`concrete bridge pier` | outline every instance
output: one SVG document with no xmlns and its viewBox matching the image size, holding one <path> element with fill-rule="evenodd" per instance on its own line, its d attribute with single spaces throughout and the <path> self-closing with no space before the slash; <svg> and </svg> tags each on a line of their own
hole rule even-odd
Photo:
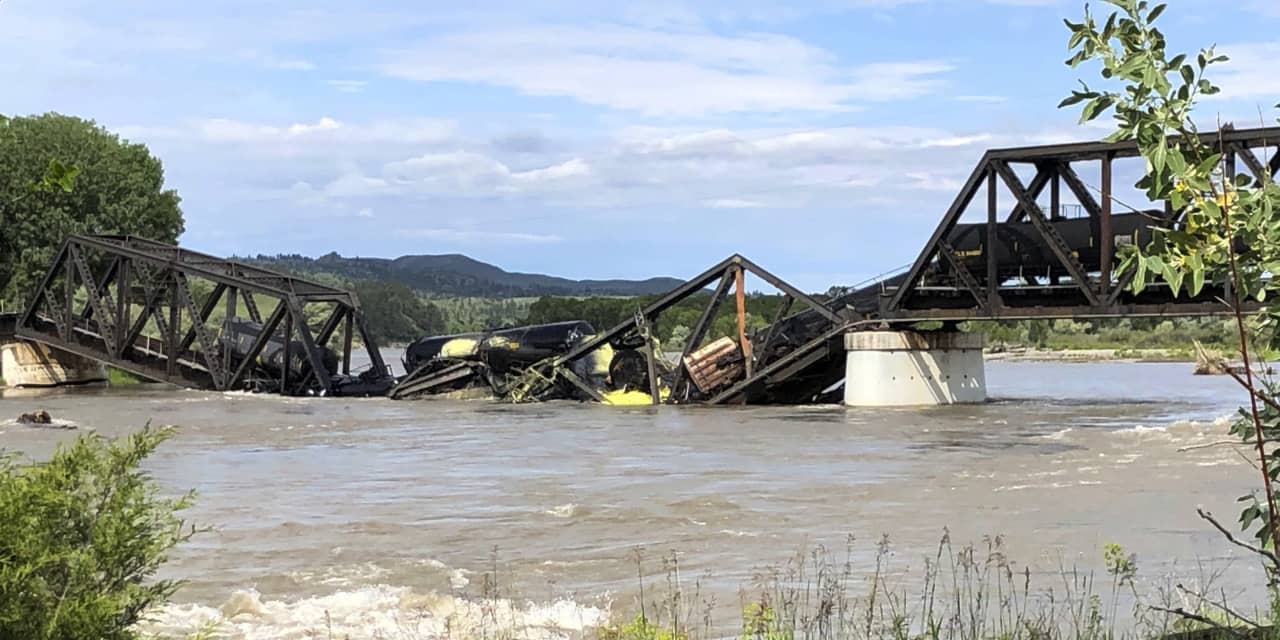
<svg viewBox="0 0 1280 640">
<path fill-rule="evenodd" d="M 936 405 L 985 402 L 987 396 L 983 352 L 983 336 L 957 332 L 864 331 L 845 333 L 846 369 L 844 404 L 849 406 L 882 407 Z"/>
<path fill-rule="evenodd" d="M 0 342 L 0 387 L 46 387 L 106 381 L 108 377 L 105 367 L 100 363 L 69 353 L 55 350 L 37 343 L 15 341 L 11 342 Z"/>
</svg>

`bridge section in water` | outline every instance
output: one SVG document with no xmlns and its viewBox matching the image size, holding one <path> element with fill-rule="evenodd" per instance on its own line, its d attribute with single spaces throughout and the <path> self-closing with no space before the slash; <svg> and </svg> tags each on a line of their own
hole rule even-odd
<svg viewBox="0 0 1280 640">
<path fill-rule="evenodd" d="M 64 242 L 14 330 L 16 337 L 111 365 L 150 380 L 210 390 L 249 390 L 296 395 L 360 395 L 386 392 L 391 379 L 363 319 L 358 301 L 352 292 L 238 262 L 136 237 L 75 235 Z M 367 372 L 354 376 L 350 369 L 350 354 L 357 337 L 367 347 L 373 364 Z"/>
</svg>

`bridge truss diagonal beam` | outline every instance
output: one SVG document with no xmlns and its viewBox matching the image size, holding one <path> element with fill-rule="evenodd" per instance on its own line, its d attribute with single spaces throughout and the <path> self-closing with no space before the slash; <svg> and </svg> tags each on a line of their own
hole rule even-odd
<svg viewBox="0 0 1280 640">
<path fill-rule="evenodd" d="M 296 395 L 333 393 L 336 374 L 325 361 L 339 349 L 343 357 L 342 370 L 350 372 L 351 345 L 358 336 L 369 353 L 373 372 L 365 380 L 389 380 L 389 372 L 369 331 L 354 293 L 165 244 L 127 236 L 68 236 L 15 327 L 16 338 L 37 342 L 129 371 L 146 379 L 211 390 L 246 389 Z M 269 304 L 272 312 L 264 325 L 258 304 Z M 313 328 L 307 318 L 325 318 Z M 239 317 L 240 302 L 250 318 Z"/>
</svg>

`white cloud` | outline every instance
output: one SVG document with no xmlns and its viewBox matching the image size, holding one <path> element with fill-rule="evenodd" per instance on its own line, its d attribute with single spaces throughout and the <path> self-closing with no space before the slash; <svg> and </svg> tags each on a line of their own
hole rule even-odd
<svg viewBox="0 0 1280 640">
<path fill-rule="evenodd" d="M 340 92 L 347 93 L 358 93 L 362 92 L 367 84 L 367 81 L 355 80 L 330 80 L 326 83 L 334 89 Z"/>
<path fill-rule="evenodd" d="M 1230 60 L 1210 68 L 1210 78 L 1222 88 L 1221 99 L 1235 99 L 1264 98 L 1267 107 L 1274 105 L 1280 98 L 1280 75 L 1275 72 L 1276 61 L 1280 56 L 1280 43 L 1272 42 L 1258 42 L 1256 43 L 1241 43 L 1219 46 L 1216 51 L 1229 56 Z"/>
<path fill-rule="evenodd" d="M 718 198 L 704 203 L 706 207 L 717 209 L 742 209 L 761 208 L 767 206 L 763 203 L 755 200 L 750 200 L 738 198 Z"/>
<path fill-rule="evenodd" d="M 852 103 L 912 98 L 932 93 L 942 86 L 940 75 L 952 69 L 948 63 L 936 60 L 872 63 L 846 70 L 829 52 L 787 36 L 767 34 L 718 35 L 704 32 L 677 32 L 612 25 L 553 26 L 549 25 L 448 34 L 393 53 L 379 66 L 384 73 L 399 78 L 428 82 L 461 81 L 512 88 L 527 95 L 570 97 L 583 103 L 662 116 L 698 115 L 733 112 L 769 112 L 790 110 L 847 111 Z"/>
<path fill-rule="evenodd" d="M 285 71 L 311 71 L 316 69 L 316 65 L 309 61 L 301 59 L 282 59 L 268 58 L 263 61 L 266 66 L 273 69 Z"/>
<path fill-rule="evenodd" d="M 490 244 L 495 243 L 518 244 L 542 244 L 563 242 L 564 238 L 558 235 L 550 234 L 540 234 L 513 232 L 502 232 L 466 229 L 442 228 L 412 228 L 399 230 L 398 234 L 405 237 L 438 240 L 452 243 L 471 244 Z"/>
<path fill-rule="evenodd" d="M 511 173 L 512 178 L 518 181 L 532 183 L 554 181 L 590 175 L 591 171 L 590 165 L 580 158 L 575 158 L 564 162 L 537 169 Z"/>
<path fill-rule="evenodd" d="M 359 209 L 356 213 L 356 217 L 367 218 L 373 218 L 374 216 L 373 209 L 368 207 Z"/>
<path fill-rule="evenodd" d="M 348 123 L 326 116 L 313 121 L 282 124 L 272 124 L 227 118 L 215 118 L 195 121 L 179 126 L 122 125 L 112 128 L 126 137 L 150 139 L 185 139 L 224 144 L 254 144 L 305 143 L 310 142 L 360 144 L 374 143 L 395 144 L 436 144 L 453 139 L 457 132 L 457 124 L 449 120 L 421 118 L 396 120 L 381 120 L 364 123 Z"/>
<path fill-rule="evenodd" d="M 362 184 L 373 185 L 375 181 L 382 181 L 378 187 L 385 191 L 396 192 L 449 194 L 462 196 L 494 194 L 553 189 L 592 175 L 591 167 L 586 161 L 576 158 L 542 167 L 520 171 L 515 171 L 501 161 L 475 151 L 456 150 L 447 152 L 429 153 L 384 165 L 381 172 L 385 178 L 364 178 Z M 348 193 L 338 193 L 325 189 L 334 195 L 351 195 Z"/>
</svg>

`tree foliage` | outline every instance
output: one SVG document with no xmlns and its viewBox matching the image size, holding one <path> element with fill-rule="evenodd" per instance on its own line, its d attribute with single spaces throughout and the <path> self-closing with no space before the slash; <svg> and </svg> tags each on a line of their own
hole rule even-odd
<svg viewBox="0 0 1280 640">
<path fill-rule="evenodd" d="M 1193 57 L 1183 54 L 1170 55 L 1164 35 L 1154 25 L 1166 7 L 1138 0 L 1106 0 L 1115 8 L 1101 24 L 1087 9 L 1082 23 L 1067 22 L 1073 56 L 1066 62 L 1073 67 L 1089 61 L 1099 63 L 1104 89 L 1084 86 L 1062 102 L 1062 106 L 1081 105 L 1081 122 L 1112 113 L 1118 126 L 1110 140 L 1135 140 L 1149 167 L 1137 185 L 1153 201 L 1168 200 L 1178 215 L 1173 223 L 1156 233 L 1150 247 L 1133 247 L 1125 253 L 1121 269 L 1134 271 L 1133 290 L 1144 289 L 1150 275 L 1162 279 L 1176 292 L 1199 293 L 1206 282 L 1229 282 L 1238 300 L 1227 300 L 1233 305 L 1250 298 L 1263 303 L 1261 321 L 1254 325 L 1255 337 L 1274 348 L 1280 307 L 1275 294 L 1280 281 L 1271 276 L 1280 273 L 1280 189 L 1270 177 L 1238 174 L 1213 140 L 1203 141 L 1191 111 L 1200 98 L 1219 92 L 1206 75 L 1212 66 L 1227 60 L 1210 46 Z M 1257 389 L 1248 373 L 1242 379 L 1252 405 L 1231 428 L 1231 433 L 1257 452 L 1266 501 L 1254 495 L 1244 496 L 1240 524 L 1264 544 L 1275 546 L 1273 485 L 1280 474 L 1275 444 L 1280 441 L 1280 409 L 1275 388 Z M 1240 354 L 1249 363 L 1250 343 L 1242 320 L 1238 326 Z M 1271 554 L 1272 571 L 1280 572 L 1280 559 Z"/>
<path fill-rule="evenodd" d="M 599 331 L 604 331 L 632 317 L 636 311 L 654 302 L 658 296 L 616 298 L 604 297 L 570 298 L 566 297 L 542 297 L 531 306 L 525 324 L 538 324 L 570 320 L 585 320 Z M 711 293 L 694 295 L 664 311 L 655 322 L 657 337 L 665 343 L 670 343 L 677 330 L 683 326 L 685 337 L 697 322 L 710 300 Z M 747 329 L 754 330 L 767 325 L 775 316 L 785 300 L 783 295 L 757 294 L 746 297 Z M 721 304 L 706 337 L 713 338 L 737 335 L 736 313 L 731 296 Z M 794 305 L 792 312 L 801 311 L 801 305 Z"/>
<path fill-rule="evenodd" d="M 81 639 L 127 640 L 136 637 L 131 628 L 152 607 L 166 601 L 180 585 L 177 581 L 152 579 L 173 548 L 196 532 L 177 515 L 191 505 L 192 495 L 175 498 L 162 497 L 154 481 L 140 465 L 173 432 L 171 428 L 148 428 L 115 442 L 90 434 L 58 448 L 46 463 L 23 462 L 13 454 L 0 454 L 0 639 L 76 640 Z"/>
<path fill-rule="evenodd" d="M 173 243 L 184 229 L 177 192 L 165 188 L 161 163 L 142 144 L 131 144 L 90 121 L 53 113 L 28 117 L 0 118 L 0 230 L 0 299 L 11 305 L 19 305 L 37 284 L 66 235 L 77 233 L 133 234 Z"/>
<path fill-rule="evenodd" d="M 442 334 L 446 329 L 446 319 L 439 307 L 424 300 L 403 284 L 379 281 L 362 281 L 354 284 L 354 289 L 360 301 L 365 321 L 374 338 L 381 343 L 408 342 L 424 336 Z"/>
</svg>

